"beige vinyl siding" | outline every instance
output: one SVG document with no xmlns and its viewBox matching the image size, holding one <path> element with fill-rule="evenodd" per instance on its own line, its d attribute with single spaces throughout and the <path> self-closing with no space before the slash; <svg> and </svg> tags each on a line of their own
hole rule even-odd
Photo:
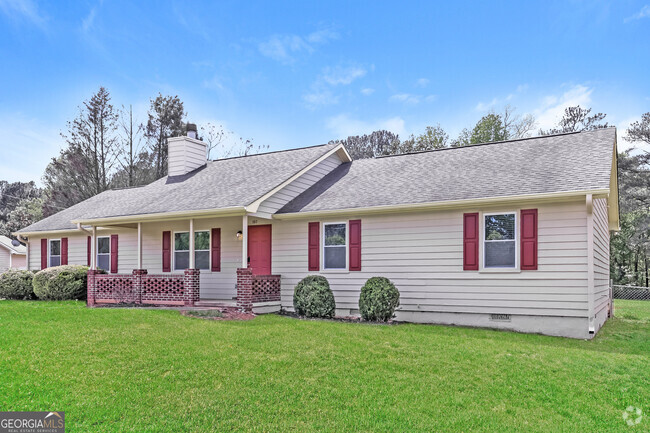
<svg viewBox="0 0 650 433">
<path fill-rule="evenodd" d="M 362 216 L 354 215 L 345 218 L 321 219 L 320 223 L 362 218 L 362 272 L 320 271 L 327 277 L 334 292 L 338 308 L 356 310 L 361 286 L 372 276 L 384 276 L 390 278 L 401 292 L 401 311 L 434 312 L 469 312 L 587 317 L 587 250 L 586 209 L 584 201 L 551 204 L 527 205 L 515 208 L 490 207 L 451 211 L 440 211 Z M 463 212 L 484 212 L 517 211 L 522 208 L 539 208 L 538 245 L 539 269 L 535 271 L 505 272 L 475 271 L 462 271 L 463 238 Z M 307 274 L 307 228 L 309 220 L 275 222 L 273 228 L 273 273 L 282 274 L 282 306 L 292 309 L 292 298 L 294 285 Z"/>
<path fill-rule="evenodd" d="M 595 199 L 593 203 L 594 263 L 594 314 L 598 314 L 602 309 L 606 308 L 609 300 L 610 258 L 609 245 L 610 239 L 608 225 L 608 212 L 606 199 Z"/>
<path fill-rule="evenodd" d="M 10 255 L 10 251 L 6 248 L 0 246 L 0 272 L 3 272 L 9 269 L 11 261 Z"/>
<path fill-rule="evenodd" d="M 11 258 L 11 267 L 17 269 L 25 269 L 26 265 L 26 256 L 22 254 L 13 254 Z"/>
<path fill-rule="evenodd" d="M 333 154 L 322 161 L 292 182 L 264 201 L 259 206 L 257 214 L 264 217 L 269 217 L 274 213 L 324 177 L 333 170 L 339 166 L 342 162 L 337 154 Z"/>
<path fill-rule="evenodd" d="M 170 176 L 173 176 L 185 174 L 206 164 L 207 160 L 207 151 L 206 144 L 196 140 L 193 140 L 187 137 L 169 138 L 169 151 L 168 172 Z"/>
</svg>

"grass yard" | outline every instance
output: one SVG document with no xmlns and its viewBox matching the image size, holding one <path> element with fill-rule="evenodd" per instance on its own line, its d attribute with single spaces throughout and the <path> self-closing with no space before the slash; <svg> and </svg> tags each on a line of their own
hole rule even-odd
<svg viewBox="0 0 650 433">
<path fill-rule="evenodd" d="M 262 316 L 243 322 L 205 320 L 183 316 L 173 311 L 125 309 L 86 309 L 83 303 L 0 301 L 0 410 L 65 410 L 68 432 L 338 431 L 399 432 L 403 431 L 650 432 L 650 301 L 616 301 L 618 317 L 609 321 L 593 342 L 486 330 L 424 325 L 389 326 L 302 320 L 276 316 Z M 640 406 L 647 415 L 638 426 L 628 427 L 621 414 L 629 406 Z"/>
</svg>

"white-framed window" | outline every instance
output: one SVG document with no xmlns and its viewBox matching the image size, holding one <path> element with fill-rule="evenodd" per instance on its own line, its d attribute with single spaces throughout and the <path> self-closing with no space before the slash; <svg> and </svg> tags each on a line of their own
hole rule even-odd
<svg viewBox="0 0 650 433">
<path fill-rule="evenodd" d="M 323 269 L 328 270 L 343 270 L 347 269 L 347 223 L 323 223 Z"/>
<path fill-rule="evenodd" d="M 174 232 L 174 261 L 173 270 L 180 270 L 188 269 L 190 264 L 189 255 L 189 232 Z M 197 269 L 210 270 L 210 231 L 195 231 L 195 266 Z"/>
<path fill-rule="evenodd" d="M 110 249 L 111 247 L 110 236 L 103 236 L 101 237 L 97 237 L 97 268 L 110 272 Z"/>
<path fill-rule="evenodd" d="M 514 269 L 517 265 L 517 217 L 516 212 L 505 212 L 501 213 L 483 213 L 483 267 L 487 269 L 492 268 L 503 268 Z"/>
<path fill-rule="evenodd" d="M 61 266 L 61 239 L 50 239 L 49 242 L 49 250 L 48 248 L 49 256 L 49 267 L 57 266 Z"/>
</svg>

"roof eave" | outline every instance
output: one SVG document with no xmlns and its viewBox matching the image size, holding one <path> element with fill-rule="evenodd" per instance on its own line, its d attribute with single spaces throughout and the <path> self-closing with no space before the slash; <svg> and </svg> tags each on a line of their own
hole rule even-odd
<svg viewBox="0 0 650 433">
<path fill-rule="evenodd" d="M 92 226 L 144 222 L 164 221 L 175 220 L 179 220 L 191 218 L 199 218 L 220 217 L 244 215 L 247 209 L 243 206 L 235 206 L 225 208 L 196 210 L 194 211 L 184 211 L 168 212 L 145 214 L 121 216 L 103 218 L 87 219 L 82 219 L 72 220 L 71 223 Z"/>
<path fill-rule="evenodd" d="M 384 205 L 368 207 L 324 210 L 318 211 L 298 212 L 279 214 L 273 214 L 274 219 L 282 220 L 297 219 L 311 217 L 323 217 L 346 214 L 362 214 L 385 213 L 463 208 L 480 205 L 501 204 L 506 204 L 524 201 L 538 201 L 542 202 L 583 197 L 590 193 L 595 198 L 609 197 L 609 189 L 604 189 L 580 190 L 549 193 L 519 195 L 513 196 L 503 196 L 457 200 L 453 200 L 421 203 L 411 203 L 395 205 Z"/>
</svg>

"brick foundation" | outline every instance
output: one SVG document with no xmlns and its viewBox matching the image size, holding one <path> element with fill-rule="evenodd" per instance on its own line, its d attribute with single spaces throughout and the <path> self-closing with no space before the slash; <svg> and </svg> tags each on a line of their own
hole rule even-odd
<svg viewBox="0 0 650 433">
<path fill-rule="evenodd" d="M 253 308 L 253 304 L 264 302 L 280 301 L 281 275 L 253 275 L 252 269 L 248 268 L 237 268 L 237 305 L 243 312 L 250 312 Z"/>
<path fill-rule="evenodd" d="M 200 298 L 200 269 L 186 269 L 184 272 L 184 299 L 185 305 L 193 306 Z"/>
<path fill-rule="evenodd" d="M 237 268 L 237 307 L 244 312 L 252 312 L 252 286 L 253 274 L 251 268 Z"/>
<path fill-rule="evenodd" d="M 147 269 L 134 269 L 131 275 L 117 274 L 103 274 L 93 270 L 88 270 L 87 299 L 87 306 L 93 306 L 99 303 L 127 303 L 165 305 L 193 305 L 199 300 L 200 292 L 200 271 L 196 269 L 188 269 L 182 274 L 167 274 L 149 275 Z"/>
</svg>

